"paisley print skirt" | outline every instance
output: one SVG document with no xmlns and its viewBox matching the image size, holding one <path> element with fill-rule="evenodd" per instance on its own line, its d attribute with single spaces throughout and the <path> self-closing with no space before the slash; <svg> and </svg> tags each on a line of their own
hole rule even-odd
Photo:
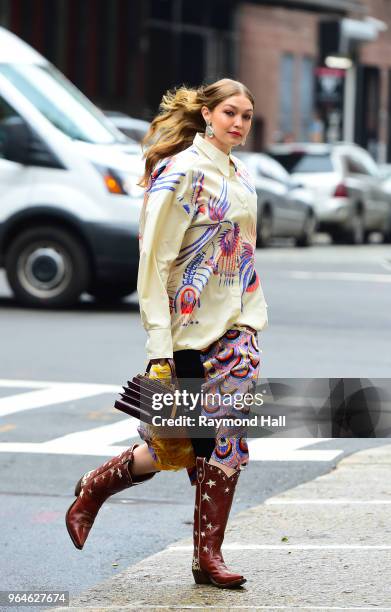
<svg viewBox="0 0 391 612">
<path fill-rule="evenodd" d="M 260 358 L 256 332 L 245 328 L 231 328 L 223 336 L 200 354 L 205 374 L 205 382 L 202 388 L 207 401 L 203 402 L 202 415 L 216 421 L 215 429 L 216 433 L 215 446 L 211 458 L 234 469 L 240 469 L 248 464 L 249 456 L 246 438 L 246 428 L 240 421 L 248 417 L 250 408 L 244 401 L 245 396 L 254 389 L 259 374 Z M 223 425 L 220 419 L 228 419 L 236 424 Z"/>
<path fill-rule="evenodd" d="M 244 396 L 254 390 L 259 373 L 260 365 L 260 351 L 258 345 L 256 331 L 244 326 L 234 326 L 221 337 L 204 350 L 198 351 L 179 351 L 179 353 L 197 353 L 201 364 L 196 377 L 203 371 L 203 379 L 200 385 L 204 399 L 200 406 L 199 412 L 202 416 L 206 417 L 214 432 L 214 440 L 210 446 L 213 452 L 207 457 L 234 469 L 243 469 L 248 465 L 249 457 L 245 424 L 239 422 L 247 417 L 250 409 L 243 400 Z M 138 429 L 141 438 L 146 441 L 150 452 L 156 462 L 157 454 L 147 428 L 142 424 Z M 196 471 L 195 466 L 186 467 L 191 485 L 196 484 Z M 224 425 L 222 419 L 229 419 L 230 423 L 235 419 L 235 424 Z M 175 467 L 165 469 L 181 469 Z"/>
</svg>

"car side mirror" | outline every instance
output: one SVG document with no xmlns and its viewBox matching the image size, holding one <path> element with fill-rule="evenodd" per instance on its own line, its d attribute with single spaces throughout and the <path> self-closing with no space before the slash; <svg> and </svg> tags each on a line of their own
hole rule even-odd
<svg viewBox="0 0 391 612">
<path fill-rule="evenodd" d="M 10 117 L 0 122 L 0 142 L 2 142 L 2 154 L 5 159 L 22 164 L 26 164 L 28 157 L 29 148 L 32 137 L 32 133 L 26 122 L 21 117 Z"/>
</svg>

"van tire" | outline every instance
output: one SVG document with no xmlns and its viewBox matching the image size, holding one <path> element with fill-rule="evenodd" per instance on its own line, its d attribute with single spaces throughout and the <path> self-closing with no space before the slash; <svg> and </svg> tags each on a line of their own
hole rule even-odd
<svg viewBox="0 0 391 612">
<path fill-rule="evenodd" d="M 47 225 L 33 228 L 23 231 L 14 238 L 7 251 L 5 259 L 5 265 L 8 282 L 18 302 L 28 307 L 58 308 L 71 306 L 75 304 L 88 285 L 91 274 L 88 253 L 79 239 L 59 227 Z"/>
</svg>

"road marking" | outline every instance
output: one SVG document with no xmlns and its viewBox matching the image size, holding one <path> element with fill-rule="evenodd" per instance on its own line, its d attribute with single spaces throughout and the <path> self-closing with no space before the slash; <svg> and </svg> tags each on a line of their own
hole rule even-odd
<svg viewBox="0 0 391 612">
<path fill-rule="evenodd" d="M 61 387 L 65 385 L 75 385 L 73 384 L 81 385 L 85 383 L 79 383 L 59 381 L 42 381 L 18 379 L 0 379 L 0 387 L 22 388 L 26 388 L 33 389 L 35 388 L 39 389 L 47 387 Z M 119 386 L 104 384 L 86 383 L 89 386 L 93 385 L 102 388 L 102 393 L 107 392 L 118 391 Z"/>
<path fill-rule="evenodd" d="M 138 437 L 137 427 L 140 423 L 134 419 L 122 419 L 119 421 L 108 425 L 75 432 L 45 442 L 35 443 L 0 443 L 0 452 L 7 453 L 34 453 L 76 455 L 101 456 L 111 456 L 119 454 L 128 448 L 132 438 Z M 129 440 L 128 446 L 111 446 L 113 443 L 122 440 Z"/>
<path fill-rule="evenodd" d="M 379 274 L 347 272 L 320 272 L 298 271 L 287 271 L 282 275 L 292 278 L 304 280 L 338 280 L 343 281 L 364 282 L 387 283 L 391 283 L 391 274 Z"/>
<path fill-rule="evenodd" d="M 346 610 L 349 612 L 356 612 L 356 610 L 366 610 L 366 612 L 376 610 L 383 612 L 391 610 L 391 608 L 375 607 L 364 608 L 359 606 L 350 606 L 346 607 L 338 606 L 295 606 L 293 603 L 288 606 L 264 606 L 260 605 L 252 606 L 233 606 L 230 602 L 229 610 L 273 610 L 295 610 L 319 610 L 323 612 L 326 610 Z M 205 610 L 205 605 L 199 606 L 187 603 L 185 609 L 181 603 L 179 607 L 173 604 L 166 605 L 162 604 L 156 605 L 148 605 L 148 610 L 159 610 L 167 608 L 169 610 L 200 610 Z M 68 612 L 68 610 L 86 610 L 87 608 L 80 606 L 73 606 L 71 605 L 64 608 L 55 607 L 58 612 Z M 123 604 L 120 609 L 123 610 L 140 610 L 140 604 Z M 118 605 L 108 606 L 103 606 L 99 604 L 99 607 L 94 606 L 93 610 L 114 610 L 118 611 Z M 208 603 L 208 610 L 214 610 L 214 608 L 221 610 L 221 605 L 217 606 L 213 606 Z"/>
<path fill-rule="evenodd" d="M 101 456 L 113 456 L 119 454 L 128 448 L 131 443 L 137 442 L 141 443 L 137 430 L 139 422 L 134 419 L 125 419 L 109 425 L 76 432 L 41 443 L 30 443 L 6 442 L 0 443 L 0 453 L 14 453 L 51 454 Z M 250 460 L 259 461 L 331 461 L 336 457 L 343 454 L 343 450 L 337 449 L 327 450 L 296 450 L 286 451 L 285 447 L 289 444 L 303 447 L 314 444 L 314 439 L 298 439 L 297 443 L 294 439 L 266 440 L 260 439 L 252 440 L 249 445 Z M 123 440 L 128 440 L 127 446 L 118 446 L 113 443 Z M 274 449 L 264 448 L 266 442 L 273 442 Z M 316 441 L 321 442 L 326 439 L 319 439 Z"/>
<path fill-rule="evenodd" d="M 106 425 L 71 433 L 54 439 L 39 443 L 13 442 L 0 442 L 0 453 L 39 453 L 72 455 L 111 456 L 121 453 L 126 448 L 115 444 L 125 440 L 137 441 L 139 421 L 132 418 L 127 418 Z M 0 379 L 0 387 L 31 389 L 29 391 L 0 398 L 0 417 L 28 410 L 32 410 L 107 393 L 118 394 L 120 387 L 112 385 L 79 383 L 69 383 L 49 381 L 35 381 Z M 343 453 L 341 449 L 306 449 L 304 448 L 331 438 L 273 438 L 248 439 L 249 452 L 251 460 L 260 461 L 331 461 Z"/>
<path fill-rule="evenodd" d="M 332 505 L 343 505 L 347 504 L 360 505 L 374 505 L 391 504 L 391 500 L 374 499 L 368 500 L 337 499 L 320 499 L 268 499 L 263 502 L 266 505 L 301 505 L 306 504 L 310 505 L 312 504 L 316 505 L 318 504 L 323 505 L 327 504 Z"/>
<path fill-rule="evenodd" d="M 106 393 L 114 392 L 119 393 L 119 387 L 114 387 L 110 385 L 75 383 L 50 383 L 49 388 L 42 388 L 45 384 L 42 384 L 33 391 L 7 396 L 0 399 L 0 417 L 20 412 L 85 398 Z M 8 384 L 12 381 L 4 381 L 0 381 L 0 386 L 7 387 L 18 387 L 21 382 L 25 383 L 28 381 L 13 381 L 13 385 Z M 27 387 L 34 388 L 30 385 L 24 384 L 23 387 Z"/>
<path fill-rule="evenodd" d="M 232 610 L 287 610 L 299 610 L 319 610 L 323 612 L 326 610 L 347 610 L 347 612 L 356 612 L 356 610 L 365 610 L 366 612 L 376 610 L 383 612 L 391 610 L 391 608 L 385 608 L 377 606 L 378 605 L 365 608 L 358 606 L 350 606 L 346 607 L 338 606 L 295 606 L 293 603 L 288 606 L 264 606 L 260 605 L 252 606 L 233 606 L 230 602 L 229 609 Z M 164 609 L 173 610 L 198 610 L 205 610 L 205 605 L 199 606 L 187 603 L 185 608 L 183 605 L 177 606 L 174 604 L 164 605 L 166 604 L 152 605 L 148 605 L 148 610 L 160 610 Z M 71 605 L 64 608 L 55 607 L 56 611 L 61 612 L 68 612 L 68 610 L 86 610 L 85 606 L 75 606 Z M 123 604 L 120 609 L 123 610 L 140 610 L 140 604 Z M 99 604 L 99 607 L 94 606 L 93 610 L 114 610 L 118 611 L 118 605 L 108 606 L 103 606 Z M 221 605 L 217 606 L 213 606 L 208 603 L 208 610 L 212 610 L 216 609 L 221 610 Z"/>
<path fill-rule="evenodd" d="M 228 544 L 223 544 L 222 550 L 230 550 L 234 551 L 249 550 L 391 550 L 391 545 L 366 545 L 342 544 L 326 545 L 302 544 L 292 545 L 288 543 L 284 544 L 272 545 L 232 543 Z M 195 547 L 191 544 L 188 545 L 168 546 L 167 551 L 191 551 Z"/>
<path fill-rule="evenodd" d="M 248 443 L 250 460 L 261 461 L 331 461 L 343 453 L 343 449 L 302 449 L 304 447 L 328 440 L 331 438 L 277 438 L 273 437 L 266 439 L 249 439 Z"/>
</svg>

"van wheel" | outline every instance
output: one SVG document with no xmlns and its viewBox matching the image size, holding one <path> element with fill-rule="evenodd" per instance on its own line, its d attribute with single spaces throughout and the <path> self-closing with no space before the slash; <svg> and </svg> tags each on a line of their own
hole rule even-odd
<svg viewBox="0 0 391 612">
<path fill-rule="evenodd" d="M 75 304 L 88 285 L 90 276 L 90 268 L 88 255 L 83 245 L 66 231 L 54 226 L 44 226 L 30 229 L 22 232 L 13 240 L 6 254 L 5 264 L 8 281 L 18 301 L 24 305 L 49 308 L 64 307 Z"/>
<path fill-rule="evenodd" d="M 137 287 L 137 278 L 133 283 L 129 282 L 125 284 L 121 283 L 115 284 L 110 284 L 100 283 L 92 288 L 88 289 L 88 293 L 94 297 L 96 301 L 98 301 L 103 304 L 112 304 L 121 301 L 125 297 L 133 293 Z"/>
</svg>

